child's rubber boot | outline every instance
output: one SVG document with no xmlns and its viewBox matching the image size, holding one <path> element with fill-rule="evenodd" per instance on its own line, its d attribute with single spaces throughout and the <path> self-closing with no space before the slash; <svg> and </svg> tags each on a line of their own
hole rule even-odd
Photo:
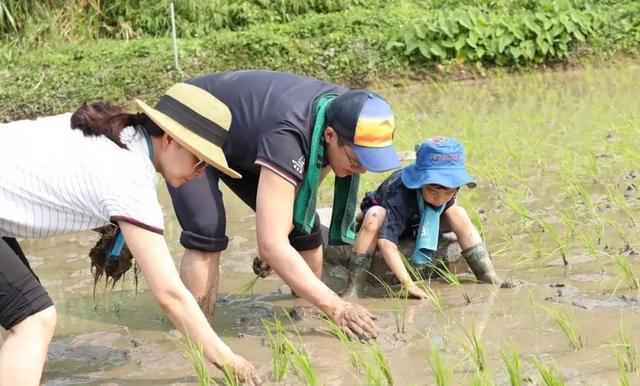
<svg viewBox="0 0 640 386">
<path fill-rule="evenodd" d="M 498 276 L 494 268 L 489 254 L 483 242 L 481 242 L 461 252 L 462 255 L 474 274 L 478 281 L 491 284 L 500 285 L 502 282 Z"/>
<path fill-rule="evenodd" d="M 370 269 L 373 255 L 369 253 L 357 253 L 351 250 L 348 266 L 349 271 L 346 286 L 340 295 L 346 297 L 355 297 L 353 296 L 361 297 L 364 293 L 364 288 Z"/>
</svg>

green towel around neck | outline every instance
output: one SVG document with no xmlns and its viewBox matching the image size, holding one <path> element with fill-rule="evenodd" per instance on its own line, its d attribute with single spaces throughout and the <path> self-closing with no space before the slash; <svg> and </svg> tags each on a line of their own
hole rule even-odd
<svg viewBox="0 0 640 386">
<path fill-rule="evenodd" d="M 322 169 L 325 156 L 325 145 L 323 133 L 325 128 L 325 113 L 332 99 L 336 97 L 336 94 L 326 94 L 319 99 L 316 105 L 315 121 L 313 126 L 310 147 L 310 153 L 307 165 L 307 172 L 296 195 L 294 203 L 294 226 L 307 234 L 311 233 L 316 217 L 316 210 L 317 194 L 321 180 Z M 352 176 L 335 178 L 333 207 L 331 221 L 329 229 L 329 245 L 340 245 L 353 244 L 356 236 L 355 227 L 355 215 L 359 182 L 359 173 Z"/>
</svg>

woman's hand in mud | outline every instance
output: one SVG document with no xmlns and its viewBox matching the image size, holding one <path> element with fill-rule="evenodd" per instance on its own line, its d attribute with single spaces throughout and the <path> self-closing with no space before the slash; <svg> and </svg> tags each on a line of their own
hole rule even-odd
<svg viewBox="0 0 640 386">
<path fill-rule="evenodd" d="M 256 256 L 253 261 L 252 269 L 256 275 L 262 278 L 266 278 L 268 276 L 272 273 L 272 268 L 265 262 L 258 257 Z"/>
<path fill-rule="evenodd" d="M 361 305 L 345 302 L 342 306 L 337 308 L 331 317 L 337 325 L 344 330 L 351 339 L 359 339 L 364 340 L 375 339 L 377 336 L 377 330 L 375 324 L 377 317 Z"/>
<path fill-rule="evenodd" d="M 419 299 L 421 300 L 428 299 L 428 296 L 424 290 L 422 290 L 419 286 L 412 282 L 406 288 L 408 297 L 412 299 Z"/>
<path fill-rule="evenodd" d="M 251 386 L 257 386 L 263 384 L 257 373 L 253 365 L 243 357 L 232 353 L 231 356 L 224 359 L 223 364 L 215 363 L 215 365 L 229 376 L 233 376 L 234 378 Z"/>
</svg>

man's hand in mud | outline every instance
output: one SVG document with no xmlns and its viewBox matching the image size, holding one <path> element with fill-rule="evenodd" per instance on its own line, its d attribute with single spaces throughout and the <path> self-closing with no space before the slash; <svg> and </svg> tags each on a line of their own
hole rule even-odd
<svg viewBox="0 0 640 386">
<path fill-rule="evenodd" d="M 232 377 L 251 386 L 257 386 L 263 383 L 257 374 L 256 370 L 252 364 L 244 358 L 233 353 L 231 356 L 224 359 L 222 366 L 219 362 L 214 364 L 225 373 L 227 377 Z"/>
<path fill-rule="evenodd" d="M 361 305 L 353 304 L 345 301 L 342 305 L 337 307 L 331 316 L 335 323 L 346 332 L 351 339 L 357 339 L 364 340 L 375 339 L 377 336 L 377 330 L 375 324 L 377 317 Z"/>
<path fill-rule="evenodd" d="M 266 278 L 268 276 L 272 273 L 272 270 L 270 266 L 265 262 L 258 257 L 256 256 L 253 261 L 253 265 L 252 266 L 254 273 L 258 276 L 262 278 Z"/>
</svg>

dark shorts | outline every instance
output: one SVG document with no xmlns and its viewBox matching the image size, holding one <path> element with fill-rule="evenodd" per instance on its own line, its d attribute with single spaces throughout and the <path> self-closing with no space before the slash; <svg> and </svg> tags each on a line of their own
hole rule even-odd
<svg viewBox="0 0 640 386">
<path fill-rule="evenodd" d="M 0 243 L 0 324 L 4 329 L 9 330 L 28 317 L 53 305 L 52 300 L 40 283 L 37 277 L 31 269 L 25 256 L 16 240 L 12 238 L 1 238 Z"/>
<path fill-rule="evenodd" d="M 185 184 L 178 188 L 168 187 L 178 220 L 183 230 L 180 239 L 182 246 L 188 249 L 204 251 L 221 251 L 227 248 L 229 239 L 226 235 L 226 214 L 221 192 L 219 188 L 219 180 L 223 181 L 241 200 L 255 211 L 258 183 L 258 176 L 251 173 L 243 173 L 243 179 L 234 179 L 230 178 L 211 167 L 207 167 L 203 177 Z M 322 245 L 322 237 L 319 216 L 316 216 L 316 221 L 310 235 L 294 229 L 289 235 L 290 244 L 298 251 L 314 249 Z"/>
</svg>

